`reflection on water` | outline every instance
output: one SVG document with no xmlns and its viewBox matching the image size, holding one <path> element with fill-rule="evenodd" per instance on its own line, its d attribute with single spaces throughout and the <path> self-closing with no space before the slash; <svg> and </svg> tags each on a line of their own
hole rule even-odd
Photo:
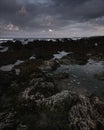
<svg viewBox="0 0 104 130">
<path fill-rule="evenodd" d="M 61 52 L 59 51 L 58 54 L 55 54 L 53 55 L 54 57 L 53 59 L 60 59 L 63 58 L 64 56 L 67 56 L 69 53 L 64 51 L 61 51 Z M 70 52 L 70 53 L 72 53 Z"/>
<path fill-rule="evenodd" d="M 0 46 L 1 50 L 0 51 L 2 53 L 8 51 L 8 47 L 2 48 L 2 46 Z"/>
<path fill-rule="evenodd" d="M 15 66 L 20 64 L 24 62 L 25 61 L 18 60 L 13 64 L 5 65 L 0 67 L 0 70 L 5 71 L 11 71 Z"/>
<path fill-rule="evenodd" d="M 102 72 L 104 69 L 104 64 L 103 66 L 104 61 L 95 61 L 91 59 L 89 59 L 87 64 L 85 65 L 62 65 L 60 69 L 59 67 L 59 70 L 62 68 L 66 70 L 77 74 L 76 72 L 80 72 L 78 73 L 83 74 L 87 76 L 92 76 L 94 74 Z"/>
<path fill-rule="evenodd" d="M 94 77 L 95 74 L 104 72 L 104 61 L 96 61 L 92 59 L 89 59 L 87 64 L 85 65 L 60 65 L 62 66 L 58 68 L 55 72 L 56 73 L 65 72 L 70 73 L 68 74 L 72 77 L 69 79 L 67 79 L 69 80 L 64 82 L 67 82 L 66 86 L 64 85 L 66 88 L 71 86 L 72 88 L 79 89 L 82 91 L 86 91 L 85 90 L 91 93 L 95 93 L 101 96 L 103 96 L 104 92 L 104 81 L 99 80 Z"/>
</svg>

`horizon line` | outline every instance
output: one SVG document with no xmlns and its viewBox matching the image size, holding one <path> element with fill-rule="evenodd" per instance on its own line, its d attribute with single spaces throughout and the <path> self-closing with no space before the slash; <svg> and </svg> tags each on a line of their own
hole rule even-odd
<svg viewBox="0 0 104 130">
<path fill-rule="evenodd" d="M 65 39 L 78 38 L 84 38 L 97 37 L 104 37 L 104 35 L 94 35 L 90 36 L 81 36 L 83 37 L 78 36 L 74 37 L 76 36 L 72 37 L 7 37 L 9 36 L 5 37 L 0 37 L 0 39 Z"/>
</svg>

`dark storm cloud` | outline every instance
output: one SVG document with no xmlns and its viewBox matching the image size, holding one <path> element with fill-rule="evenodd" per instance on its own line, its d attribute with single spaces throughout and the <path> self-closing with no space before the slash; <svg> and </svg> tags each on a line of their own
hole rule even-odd
<svg viewBox="0 0 104 130">
<path fill-rule="evenodd" d="M 104 0 L 0 0 L 0 26 L 4 27 L 7 26 L 7 28 L 16 30 L 17 26 L 19 29 L 26 30 L 37 30 L 52 28 L 57 30 L 69 25 L 71 25 L 77 23 L 86 22 L 88 21 L 94 24 L 101 25 L 103 25 L 104 23 Z"/>
<path fill-rule="evenodd" d="M 99 17 L 104 16 L 104 0 L 75 0 L 77 1 L 69 0 L 54 0 L 54 1 L 56 4 L 56 8 L 55 8 L 58 13 L 60 13 L 63 18 L 67 19 L 71 20 L 69 19 L 74 19 L 85 20 Z"/>
</svg>

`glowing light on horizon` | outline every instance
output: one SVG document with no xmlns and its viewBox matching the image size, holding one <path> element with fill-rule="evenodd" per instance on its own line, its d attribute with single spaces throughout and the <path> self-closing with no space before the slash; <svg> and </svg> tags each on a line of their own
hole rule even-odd
<svg viewBox="0 0 104 130">
<path fill-rule="evenodd" d="M 53 32 L 53 30 L 51 29 L 47 30 L 50 32 Z"/>
</svg>

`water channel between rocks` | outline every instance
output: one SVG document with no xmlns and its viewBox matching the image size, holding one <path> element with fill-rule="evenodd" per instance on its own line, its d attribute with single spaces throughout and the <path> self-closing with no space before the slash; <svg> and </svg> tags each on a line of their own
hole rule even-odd
<svg viewBox="0 0 104 130">
<path fill-rule="evenodd" d="M 104 91 L 103 89 L 104 85 L 104 81 L 102 80 L 96 79 L 95 75 L 99 73 L 102 73 L 104 70 L 104 61 L 96 61 L 92 59 L 89 59 L 87 64 L 85 65 L 80 65 L 74 64 L 76 65 L 61 65 L 55 72 L 54 70 L 54 74 L 58 74 L 59 73 L 64 72 L 69 74 L 69 78 L 61 81 L 60 82 L 59 84 L 61 88 L 59 89 L 76 89 L 74 90 L 79 91 L 86 93 L 92 93 L 97 94 L 101 96 L 103 96 L 104 95 Z"/>
</svg>

